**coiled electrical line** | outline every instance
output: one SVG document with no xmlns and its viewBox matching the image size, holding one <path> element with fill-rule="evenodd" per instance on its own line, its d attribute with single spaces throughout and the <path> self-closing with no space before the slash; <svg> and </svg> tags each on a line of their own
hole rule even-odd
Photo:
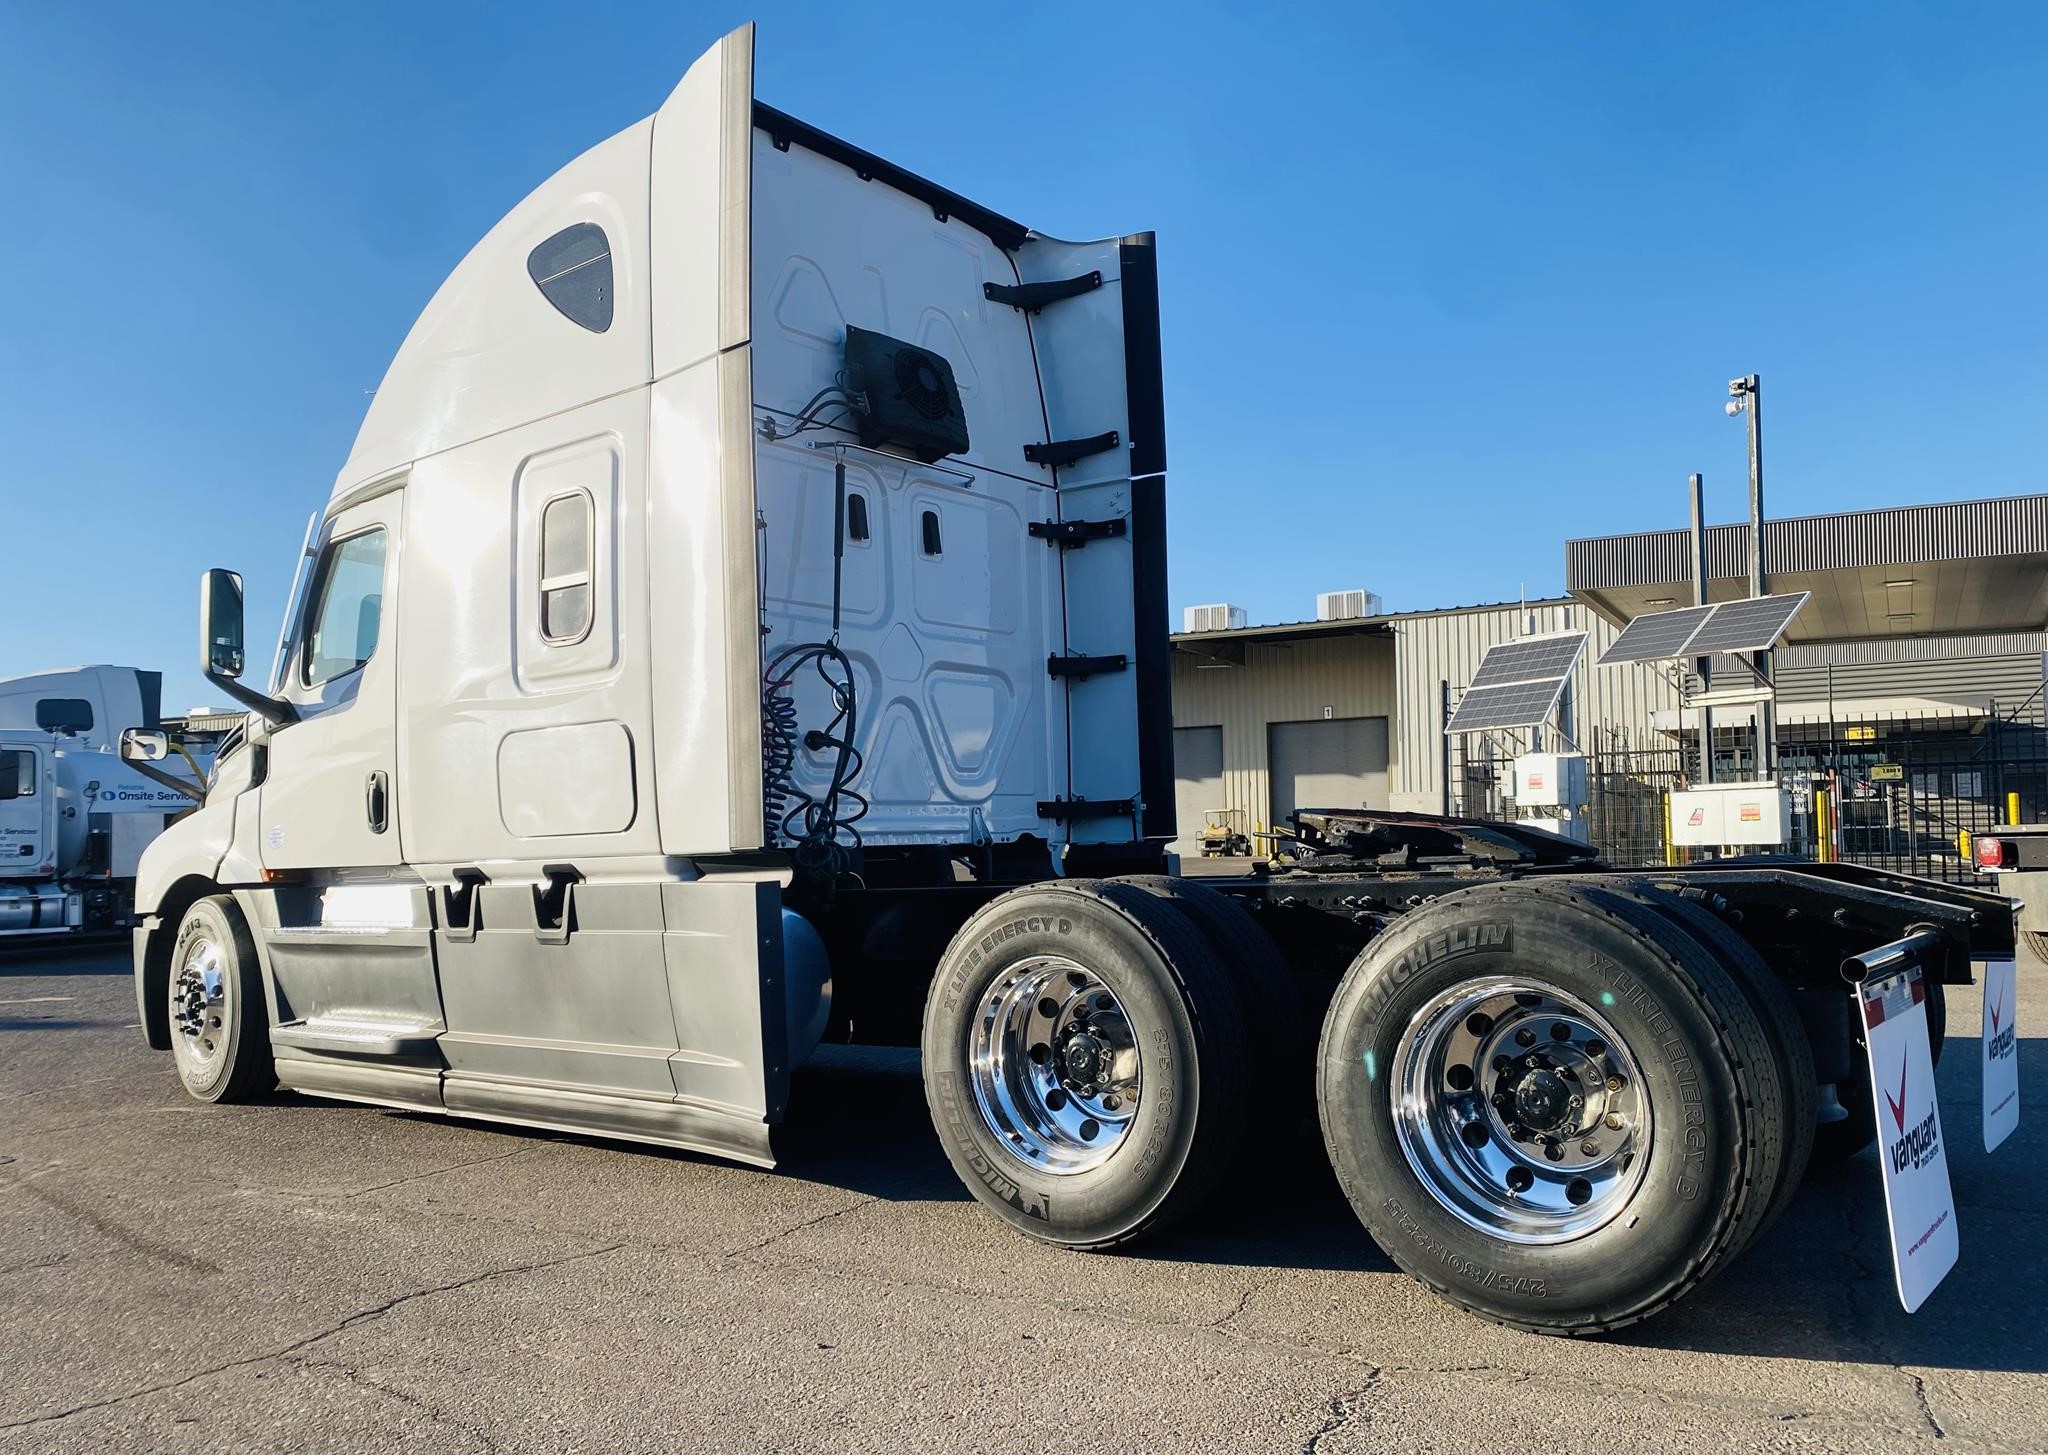
<svg viewBox="0 0 2048 1455">
<path fill-rule="evenodd" d="M 851 786 L 862 770 L 864 757 L 854 745 L 857 727 L 857 694 L 853 664 L 839 645 L 843 574 L 846 484 L 844 460 L 835 463 L 834 554 L 831 636 L 825 641 L 792 644 L 773 655 L 763 671 L 763 737 L 764 805 L 780 839 L 790 847 L 797 870 L 832 887 L 850 867 L 853 853 L 863 842 L 855 825 L 869 810 L 868 800 Z M 814 671 L 827 690 L 834 713 L 823 727 L 802 732 L 799 711 L 792 694 L 797 679 L 807 669 Z M 794 782 L 799 745 L 813 753 L 830 751 L 834 754 L 824 789 L 813 795 Z"/>
</svg>

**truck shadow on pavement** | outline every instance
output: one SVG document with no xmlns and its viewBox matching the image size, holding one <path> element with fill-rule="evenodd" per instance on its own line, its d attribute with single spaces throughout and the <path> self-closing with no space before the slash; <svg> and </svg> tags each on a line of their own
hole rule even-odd
<svg viewBox="0 0 2048 1455">
<path fill-rule="evenodd" d="M 1974 1037 L 1958 1037 L 1940 1072 L 1944 1126 L 1962 1234 L 1960 1262 L 1918 1313 L 1906 1314 L 1895 1294 L 1876 1152 L 1870 1149 L 1840 1167 L 1812 1170 L 1787 1213 L 1717 1279 L 1675 1308 L 1607 1339 L 1638 1348 L 1888 1366 L 2048 1372 L 2048 1256 L 2048 1129 L 2037 1111 L 1995 1155 L 1982 1150 Z M 914 1051 L 832 1048 L 797 1075 L 789 1122 L 781 1135 L 782 1173 L 892 1200 L 958 1201 L 967 1198 L 930 1129 Z M 1269 1128 L 1257 1185 L 1227 1186 L 1209 1209 L 1161 1239 L 1121 1255 L 1142 1260 L 1402 1277 L 1360 1226 L 1325 1160 L 1320 1134 L 1311 1117 L 1289 1128 Z M 2037 1087 L 2048 1073 L 2048 1039 L 2022 1040 L 2022 1086 Z M 1370 1278 L 1356 1290 L 1362 1300 L 1376 1296 Z"/>
</svg>

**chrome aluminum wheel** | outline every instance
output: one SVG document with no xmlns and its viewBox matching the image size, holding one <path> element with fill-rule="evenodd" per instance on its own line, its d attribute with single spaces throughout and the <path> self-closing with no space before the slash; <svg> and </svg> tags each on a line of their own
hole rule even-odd
<svg viewBox="0 0 2048 1455">
<path fill-rule="evenodd" d="M 212 940 L 202 937 L 192 941 L 171 985 L 170 1006 L 178 1054 L 197 1074 L 209 1073 L 224 1050 L 228 1035 L 230 1014 L 225 995 L 225 970 L 220 949 Z"/>
<path fill-rule="evenodd" d="M 1430 1194 L 1455 1217 L 1491 1236 L 1521 1244 L 1553 1244 L 1581 1237 L 1607 1224 L 1629 1204 L 1647 1169 L 1654 1112 L 1635 1057 L 1602 1014 L 1573 995 L 1534 978 L 1487 978 L 1457 987 L 1424 1006 L 1410 1022 L 1390 1071 L 1394 1127 L 1407 1161 Z"/>
<path fill-rule="evenodd" d="M 969 1072 L 977 1104 L 987 1127 L 1023 1164 L 1054 1174 L 1077 1174 L 1103 1165 L 1125 1141 L 1136 1115 L 1142 1088 L 1141 1058 L 1133 1028 L 1119 1000 L 1098 977 L 1076 961 L 1060 956 L 1037 956 L 1012 965 L 988 990 L 970 1033 Z"/>
</svg>

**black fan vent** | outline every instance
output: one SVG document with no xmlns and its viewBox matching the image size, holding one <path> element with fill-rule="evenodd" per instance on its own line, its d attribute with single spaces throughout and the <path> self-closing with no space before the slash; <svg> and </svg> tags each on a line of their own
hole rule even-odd
<svg viewBox="0 0 2048 1455">
<path fill-rule="evenodd" d="M 894 375 L 905 402 L 924 418 L 931 420 L 944 419 L 951 411 L 949 398 L 943 381 L 925 351 L 905 348 L 896 353 L 894 361 Z"/>
</svg>

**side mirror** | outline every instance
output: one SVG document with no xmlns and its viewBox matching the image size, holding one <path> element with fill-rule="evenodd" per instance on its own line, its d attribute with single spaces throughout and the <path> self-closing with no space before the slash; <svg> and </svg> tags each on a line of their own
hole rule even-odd
<svg viewBox="0 0 2048 1455">
<path fill-rule="evenodd" d="M 138 728 L 130 728 L 123 731 L 119 743 L 119 755 L 123 761 L 131 762 L 144 761 L 153 762 L 162 760 L 168 755 L 169 749 L 167 734 L 161 731 Z"/>
<path fill-rule="evenodd" d="M 242 579 L 237 573 L 215 567 L 202 574 L 200 597 L 200 625 L 203 672 L 210 678 L 240 679 L 245 668 L 244 623 L 244 605 Z"/>
</svg>

